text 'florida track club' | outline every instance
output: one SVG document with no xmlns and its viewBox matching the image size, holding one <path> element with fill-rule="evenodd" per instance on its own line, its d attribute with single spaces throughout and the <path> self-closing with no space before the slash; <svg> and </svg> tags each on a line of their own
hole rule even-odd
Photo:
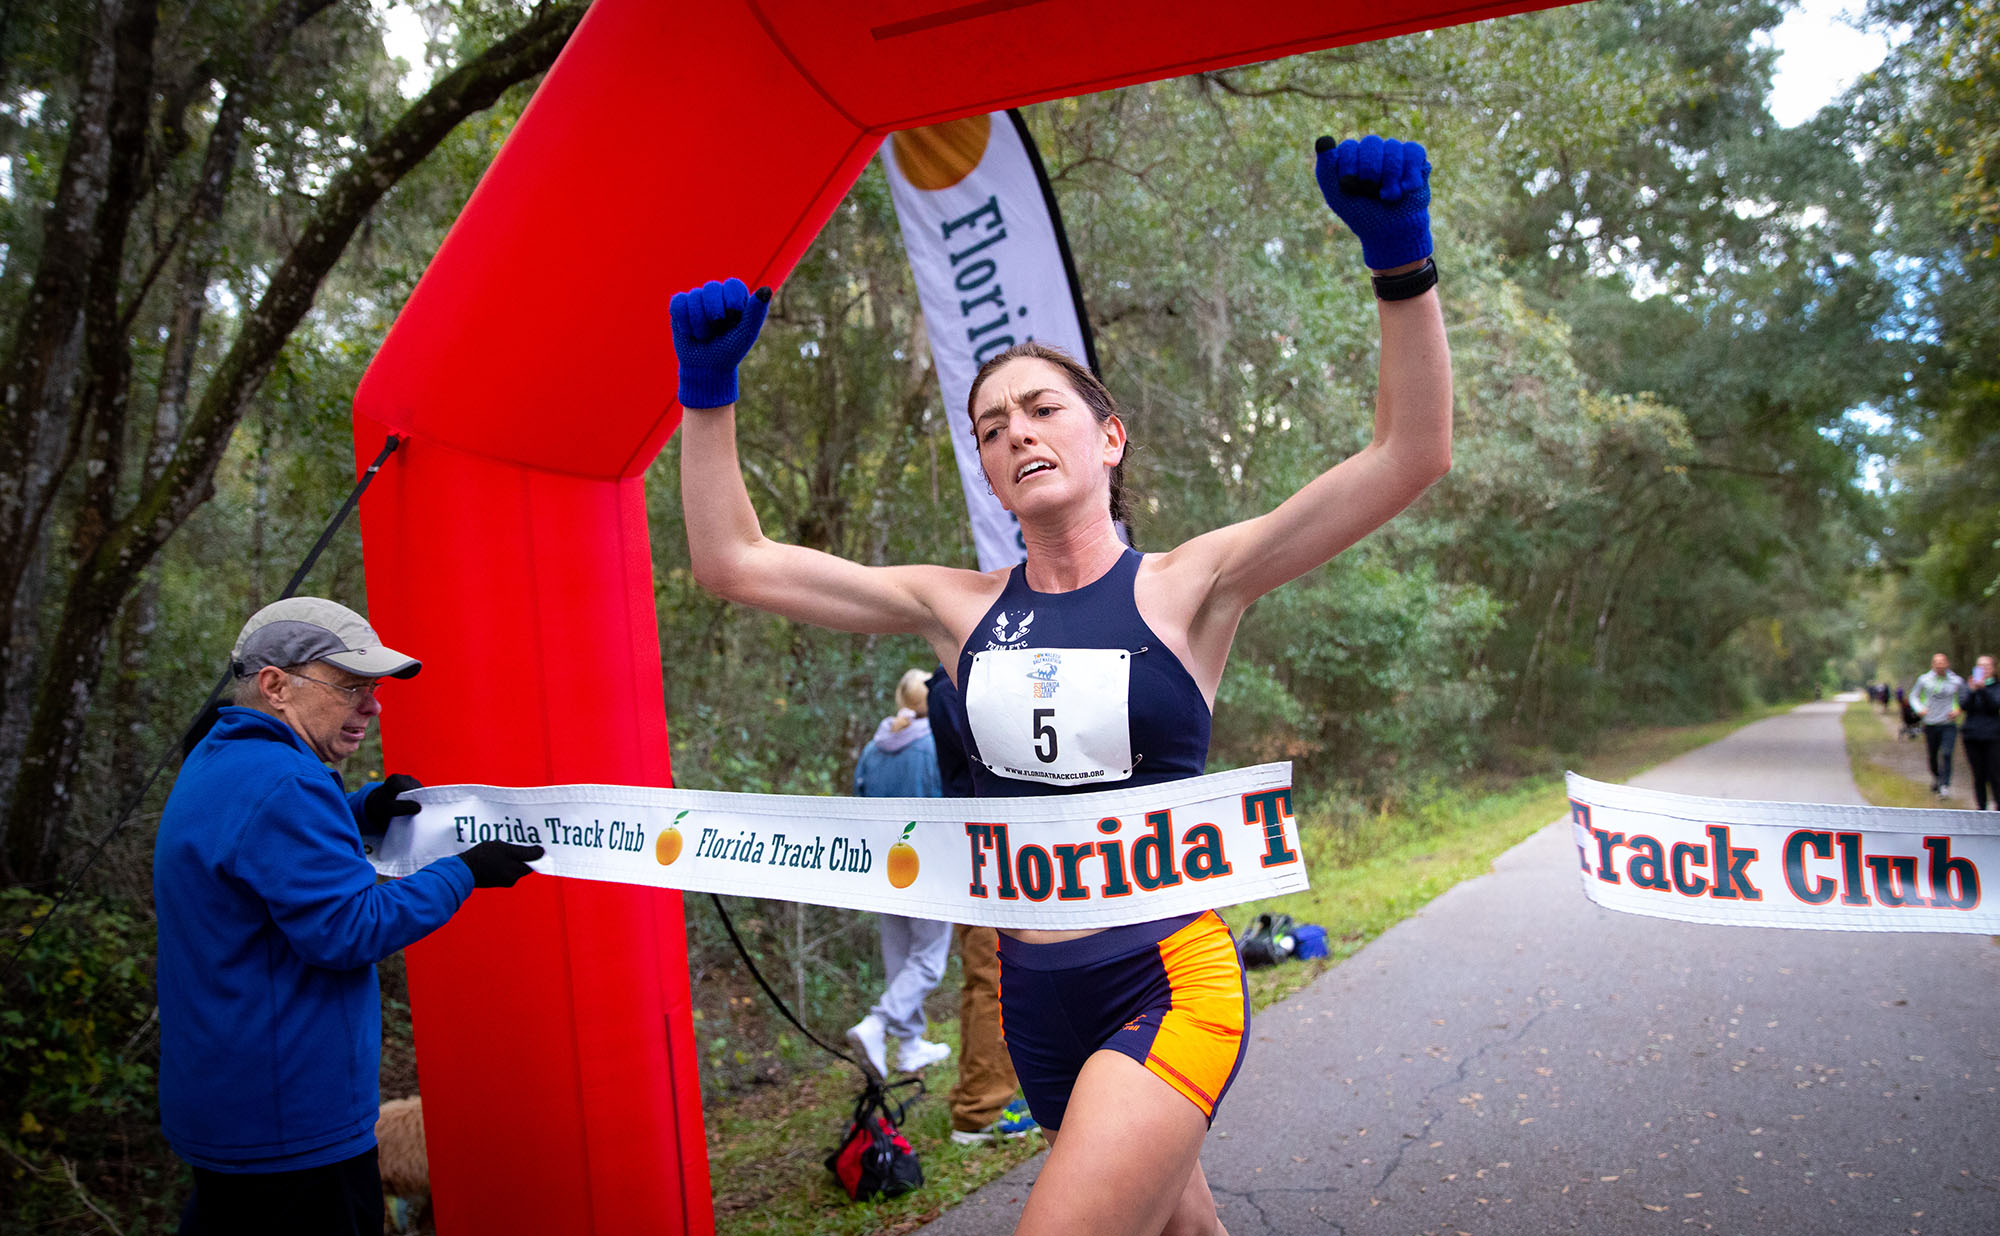
<svg viewBox="0 0 2000 1236">
<path fill-rule="evenodd" d="M 1782 876 L 1789 895 L 1804 905 L 1823 905 L 1838 897 L 1840 906 L 1974 910 L 1981 898 L 1979 869 L 1969 858 L 1952 855 L 1950 836 L 1926 836 L 1921 841 L 1927 856 L 1867 853 L 1863 833 L 1798 828 L 1788 835 L 1782 848 Z M 1753 902 L 1764 899 L 1749 870 L 1761 853 L 1755 848 L 1733 845 L 1728 825 L 1708 824 L 1705 843 L 1678 842 L 1668 846 L 1653 836 L 1609 831 L 1592 826 L 1590 805 L 1571 800 L 1572 818 L 1591 840 L 1578 845 L 1582 869 L 1608 885 L 1628 882 L 1638 888 L 1693 898 Z"/>
</svg>

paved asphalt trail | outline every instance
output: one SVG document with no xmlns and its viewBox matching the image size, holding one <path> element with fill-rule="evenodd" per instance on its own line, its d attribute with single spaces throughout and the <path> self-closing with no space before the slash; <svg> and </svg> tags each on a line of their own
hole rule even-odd
<svg viewBox="0 0 2000 1236">
<path fill-rule="evenodd" d="M 1717 928 L 1599 910 L 1582 895 L 1566 820 L 1544 829 L 1293 997 L 1256 1015 L 1248 1057 L 1205 1145 L 1203 1160 L 1231 1236 L 1304 1233 L 1514 1236 L 1532 1233 L 1995 1236 L 2000 1233 L 2000 948 L 1987 936 Z M 1838 704 L 1828 701 L 1763 721 L 1638 777 L 1633 784 L 1693 794 L 1795 801 L 1861 802 L 1847 769 Z M 927 1236 L 981 1236 L 1010 1232 L 1042 1159 L 1037 1157 L 923 1229 Z"/>
</svg>

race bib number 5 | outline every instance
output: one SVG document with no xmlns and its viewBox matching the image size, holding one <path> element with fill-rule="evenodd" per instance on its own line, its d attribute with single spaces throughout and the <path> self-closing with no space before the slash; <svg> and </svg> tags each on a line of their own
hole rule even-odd
<svg viewBox="0 0 2000 1236">
<path fill-rule="evenodd" d="M 1133 770 L 1128 713 L 1131 653 L 1121 649 L 1040 648 L 985 651 L 975 654 L 965 692 L 970 726 L 983 763 L 1000 776 L 1065 785 L 1118 782 L 1129 778 Z"/>
</svg>

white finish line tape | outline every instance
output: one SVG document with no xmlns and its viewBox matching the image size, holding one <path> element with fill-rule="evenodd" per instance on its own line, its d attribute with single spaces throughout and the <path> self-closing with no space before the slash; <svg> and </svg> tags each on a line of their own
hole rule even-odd
<svg viewBox="0 0 2000 1236">
<path fill-rule="evenodd" d="M 1986 875 L 2000 871 L 2000 813 L 1750 801 L 1686 796 L 1598 782 L 1570 773 L 1567 778 L 1574 837 L 1585 895 L 1606 908 L 1650 916 L 1733 925 L 1872 931 L 1923 931 L 2000 934 L 2000 908 L 1982 900 Z"/>
<path fill-rule="evenodd" d="M 515 788 L 467 785 L 425 787 L 404 796 L 423 805 L 416 815 L 398 818 L 370 856 L 380 873 L 397 877 L 488 839 L 543 845 L 548 852 L 531 866 L 547 874 L 681 890 L 788 900 L 969 924 L 1016 928 L 1081 929 L 1147 921 L 1306 889 L 1309 885 L 1291 807 L 1291 765 L 1279 762 L 1141 788 L 1068 795 L 998 799 L 825 798 L 592 785 Z"/>
</svg>

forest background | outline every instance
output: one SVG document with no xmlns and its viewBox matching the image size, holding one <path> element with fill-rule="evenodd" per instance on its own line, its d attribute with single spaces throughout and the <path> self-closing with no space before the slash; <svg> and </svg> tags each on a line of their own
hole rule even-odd
<svg viewBox="0 0 2000 1236">
<path fill-rule="evenodd" d="M 1142 549 L 1262 511 L 1367 439 L 1376 359 L 1376 321 L 1355 245 L 1319 201 L 1309 173 L 1313 137 L 1374 131 L 1422 139 L 1435 165 L 1433 215 L 1458 386 L 1456 467 L 1417 507 L 1336 562 L 1261 602 L 1245 622 L 1216 708 L 1214 766 L 1290 758 L 1329 830 L 1559 768 L 1607 729 L 1703 719 L 1861 681 L 1907 681 L 1941 648 L 1962 665 L 2000 643 L 2000 71 L 2000 0 L 1873 0 L 1868 18 L 1903 35 L 1887 62 L 1814 118 L 1786 128 L 1767 111 L 1780 2 L 1603 1 L 1027 108 L 1062 207 L 1108 385 L 1126 406 Z M 153 1127 L 150 846 L 176 743 L 246 615 L 275 597 L 352 482 L 349 401 L 368 359 L 585 4 L 420 0 L 426 63 L 402 63 L 384 49 L 386 0 L 44 0 L 0 8 L 0 975 L 0 1211 L 52 1230 L 148 1230 L 179 1187 Z M 866 562 L 973 562 L 934 374 L 885 182 L 871 166 L 787 281 L 744 375 L 744 457 L 767 531 Z M 841 794 L 899 672 L 931 661 L 915 641 L 834 636 L 721 605 L 688 575 L 672 443 L 649 476 L 663 667 L 679 784 L 753 791 Z M 866 918 L 784 903 L 743 903 L 752 946 L 814 1025 L 835 1034 L 865 1003 L 875 961 Z M 711 914 L 689 915 L 706 1087 L 718 1095 L 792 1066 L 798 1051 L 755 1006 Z M 350 521 L 304 588 L 365 606 L 360 539 Z M 387 966 L 390 1092 L 412 1084 L 399 970 Z M 348 765 L 350 780 L 382 771 L 373 745 Z M 74 901 L 28 941 L 60 889 Z"/>
</svg>

